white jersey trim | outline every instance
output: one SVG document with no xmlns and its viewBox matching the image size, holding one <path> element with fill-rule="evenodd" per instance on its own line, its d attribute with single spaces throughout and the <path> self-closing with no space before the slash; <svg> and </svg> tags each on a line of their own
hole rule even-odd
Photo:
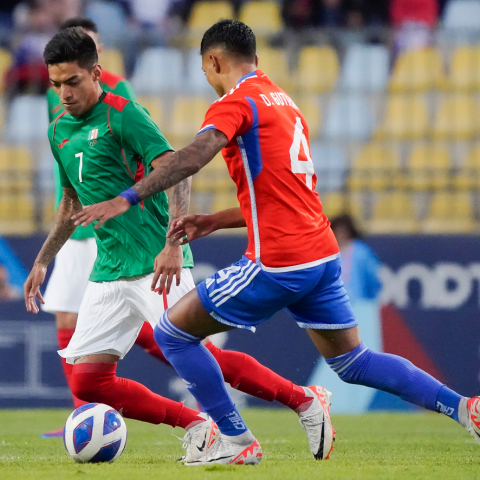
<svg viewBox="0 0 480 480">
<path fill-rule="evenodd" d="M 335 259 L 340 258 L 340 253 L 338 253 L 333 255 L 314 261 L 302 264 L 284 267 L 268 267 L 262 264 L 261 267 L 264 271 L 272 273 L 277 273 L 288 272 L 306 269 L 320 265 L 326 263 Z"/>
<path fill-rule="evenodd" d="M 260 241 L 258 219 L 257 211 L 255 194 L 252 176 L 249 165 L 246 150 L 241 135 L 236 138 L 240 150 L 248 184 L 250 196 L 252 216 L 252 220 L 254 237 L 255 255 L 256 263 L 261 266 L 260 255 Z"/>
</svg>

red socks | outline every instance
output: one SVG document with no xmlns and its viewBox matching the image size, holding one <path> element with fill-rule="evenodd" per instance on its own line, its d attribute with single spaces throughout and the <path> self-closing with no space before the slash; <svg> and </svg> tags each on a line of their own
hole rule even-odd
<svg viewBox="0 0 480 480">
<path fill-rule="evenodd" d="M 75 330 L 74 328 L 58 328 L 57 331 L 58 344 L 61 350 L 68 346 L 69 342 L 72 337 Z M 61 357 L 61 360 L 65 376 L 68 384 L 72 391 L 71 379 L 72 369 L 73 365 L 66 363 L 66 359 Z M 75 409 L 85 404 L 86 403 L 78 398 L 72 393 L 74 407 Z"/>
<path fill-rule="evenodd" d="M 220 365 L 225 381 L 238 390 L 251 395 L 271 402 L 276 400 L 294 410 L 305 410 L 312 403 L 312 397 L 305 397 L 305 392 L 303 388 L 292 383 L 261 364 L 251 356 L 238 352 L 218 349 L 211 341 L 205 346 L 212 354 Z"/>
<path fill-rule="evenodd" d="M 189 408 L 178 402 L 157 395 L 144 386 L 132 380 L 116 377 L 116 365 L 104 363 L 80 363 L 74 365 L 72 371 L 72 390 L 79 397 L 88 402 L 104 403 L 111 406 L 118 411 L 125 417 L 155 424 L 165 423 L 174 427 L 179 426 L 183 428 L 189 427 L 205 419 L 198 417 L 198 412 Z"/>
<path fill-rule="evenodd" d="M 143 348 L 145 351 L 164 363 L 170 366 L 170 364 L 163 354 L 161 350 L 158 346 L 154 338 L 153 334 L 153 330 L 151 326 L 148 322 L 144 322 L 144 323 L 137 338 L 135 343 Z"/>
</svg>

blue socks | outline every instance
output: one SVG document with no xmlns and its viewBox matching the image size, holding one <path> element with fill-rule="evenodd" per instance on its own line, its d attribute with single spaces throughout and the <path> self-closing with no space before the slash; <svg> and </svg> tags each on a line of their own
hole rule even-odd
<svg viewBox="0 0 480 480">
<path fill-rule="evenodd" d="M 233 436 L 239 435 L 248 430 L 229 395 L 226 389 L 223 376 L 219 366 L 212 354 L 201 343 L 202 339 L 188 334 L 171 323 L 169 319 L 167 310 L 163 315 L 154 330 L 154 338 L 167 359 L 175 369 L 180 377 L 185 381 L 189 390 L 205 410 L 217 424 L 222 434 Z"/>
<path fill-rule="evenodd" d="M 443 413 L 453 418 L 458 422 L 458 407 L 462 397 L 441 383 L 433 377 L 415 366 L 409 361 L 396 355 L 374 352 L 361 343 L 358 347 L 346 354 L 326 360 L 329 365 L 339 376 L 344 382 L 358 384 L 378 389 L 398 396 L 404 400 L 427 409 Z"/>
</svg>

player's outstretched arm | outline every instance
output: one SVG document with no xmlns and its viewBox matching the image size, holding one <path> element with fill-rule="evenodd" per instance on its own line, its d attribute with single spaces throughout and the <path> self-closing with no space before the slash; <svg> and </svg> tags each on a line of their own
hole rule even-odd
<svg viewBox="0 0 480 480">
<path fill-rule="evenodd" d="M 72 219 L 72 215 L 80 211 L 82 207 L 77 195 L 76 191 L 72 188 L 63 187 L 63 196 L 58 208 L 55 223 L 35 260 L 34 265 L 24 285 L 24 295 L 27 312 L 38 313 L 39 309 L 35 299 L 37 298 L 43 304 L 43 298 L 40 292 L 40 287 L 44 281 L 48 265 L 53 259 L 64 244 L 71 236 L 74 232 L 76 228 Z"/>
<path fill-rule="evenodd" d="M 176 152 L 171 152 L 163 154 L 155 169 L 147 176 L 125 192 L 125 196 L 118 196 L 112 200 L 85 207 L 83 211 L 74 216 L 75 224 L 86 226 L 98 219 L 98 223 L 94 227 L 99 229 L 105 222 L 124 213 L 133 205 L 159 192 L 164 191 L 196 173 L 213 159 L 216 154 L 229 143 L 226 135 L 215 129 L 209 129 L 197 135 L 194 140 L 186 147 Z"/>
<path fill-rule="evenodd" d="M 201 214 L 197 215 L 185 215 L 172 222 L 167 233 L 167 239 L 182 245 L 186 244 L 198 238 L 204 237 L 217 230 L 224 229 L 245 227 L 246 223 L 243 216 L 240 208 L 227 209 L 210 215 Z"/>
</svg>

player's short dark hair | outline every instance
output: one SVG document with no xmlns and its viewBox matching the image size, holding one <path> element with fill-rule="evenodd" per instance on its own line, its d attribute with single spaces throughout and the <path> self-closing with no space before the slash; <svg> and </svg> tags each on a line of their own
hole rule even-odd
<svg viewBox="0 0 480 480">
<path fill-rule="evenodd" d="M 76 62 L 80 67 L 90 71 L 98 61 L 97 49 L 94 41 L 85 31 L 82 27 L 71 27 L 60 31 L 52 38 L 45 48 L 44 53 L 44 60 L 47 66 L 56 64 Z"/>
<path fill-rule="evenodd" d="M 205 32 L 202 39 L 200 51 L 202 55 L 211 48 L 219 46 L 223 48 L 227 53 L 240 58 L 248 60 L 254 60 L 256 52 L 256 39 L 252 29 L 242 22 L 230 19 L 225 19 L 217 22 Z"/>
<path fill-rule="evenodd" d="M 98 34 L 98 28 L 94 21 L 86 17 L 82 16 L 77 16 L 79 17 L 74 17 L 67 20 L 60 26 L 60 30 L 64 30 L 68 28 L 75 27 L 82 27 L 84 30 L 93 32 Z"/>
</svg>

